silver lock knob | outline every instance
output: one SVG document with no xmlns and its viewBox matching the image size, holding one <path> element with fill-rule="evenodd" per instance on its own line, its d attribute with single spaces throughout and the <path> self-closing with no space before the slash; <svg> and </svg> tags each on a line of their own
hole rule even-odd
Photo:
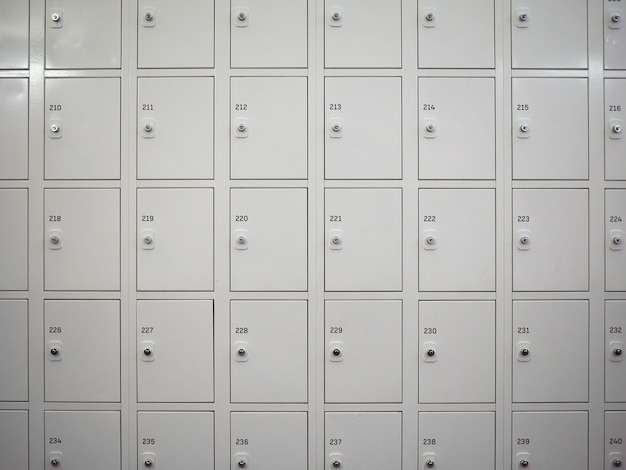
<svg viewBox="0 0 626 470">
<path fill-rule="evenodd" d="M 60 460 L 55 458 L 56 459 L 52 459 L 50 462 L 52 466 L 56 467 L 60 465 Z"/>
<path fill-rule="evenodd" d="M 151 356 L 152 354 L 152 350 L 150 348 L 146 348 L 143 350 L 143 354 L 146 356 Z"/>
<path fill-rule="evenodd" d="M 332 352 L 333 356 L 336 356 L 337 357 L 341 355 L 341 350 L 337 348 L 334 348 Z"/>
<path fill-rule="evenodd" d="M 146 12 L 144 16 L 145 21 L 149 21 L 148 22 L 152 21 L 154 17 L 152 13 L 153 12 Z"/>
<path fill-rule="evenodd" d="M 243 235 L 239 235 L 237 238 L 237 244 L 241 245 L 245 245 L 247 242 L 247 238 Z"/>
<path fill-rule="evenodd" d="M 623 353 L 623 349 L 618 347 L 613 350 L 613 354 L 616 356 L 621 356 Z"/>
<path fill-rule="evenodd" d="M 150 468 L 152 467 L 154 463 L 153 462 L 151 459 L 146 459 L 144 462 L 144 466 L 148 468 Z"/>
<path fill-rule="evenodd" d="M 334 123 L 331 128 L 332 131 L 336 133 L 340 132 L 341 130 L 341 125 L 338 123 Z"/>
<path fill-rule="evenodd" d="M 620 246 L 623 244 L 623 240 L 622 236 L 618 235 L 616 235 L 615 237 L 614 235 L 613 241 L 612 239 L 614 245 Z"/>
<path fill-rule="evenodd" d="M 60 129 L 60 127 L 56 124 L 52 124 L 50 127 L 51 132 L 56 133 L 58 133 Z"/>
<path fill-rule="evenodd" d="M 56 348 L 51 348 L 50 353 L 53 356 L 55 356 L 59 354 L 59 350 Z"/>
<path fill-rule="evenodd" d="M 337 460 L 334 460 L 332 463 L 332 467 L 335 468 L 340 468 L 341 466 L 341 462 Z"/>
<path fill-rule="evenodd" d="M 153 242 L 153 237 L 150 235 L 145 235 L 143 239 L 144 244 L 149 245 L 151 245 Z"/>
<path fill-rule="evenodd" d="M 55 245 L 59 244 L 60 240 L 59 236 L 57 235 L 52 235 L 50 238 L 50 242 Z"/>
<path fill-rule="evenodd" d="M 613 13 L 611 16 L 611 21 L 614 23 L 620 23 L 621 21 L 621 14 L 619 13 Z"/>
<path fill-rule="evenodd" d="M 612 127 L 612 132 L 616 134 L 621 134 L 622 132 L 622 126 L 619 124 L 614 124 Z"/>
<path fill-rule="evenodd" d="M 434 133 L 436 129 L 434 124 L 431 123 L 426 126 L 426 131 L 429 133 Z"/>
<path fill-rule="evenodd" d="M 426 239 L 426 243 L 429 245 L 434 245 L 436 242 L 435 238 L 432 236 L 428 236 Z"/>
<path fill-rule="evenodd" d="M 520 243 L 523 245 L 528 245 L 530 242 L 530 238 L 527 236 L 522 236 L 520 239 Z"/>
<path fill-rule="evenodd" d="M 246 461 L 242 459 L 238 461 L 237 466 L 240 468 L 246 468 L 247 466 L 247 465 Z"/>
<path fill-rule="evenodd" d="M 436 356 L 435 355 L 436 353 L 434 349 L 431 348 L 426 351 L 426 354 L 430 357 Z"/>
<path fill-rule="evenodd" d="M 530 128 L 528 124 L 521 124 L 519 130 L 523 133 L 528 133 L 530 130 Z"/>
<path fill-rule="evenodd" d="M 340 21 L 342 17 L 341 13 L 337 11 L 336 11 L 332 13 L 331 18 L 334 21 Z"/>
<path fill-rule="evenodd" d="M 524 22 L 528 21 L 528 14 L 526 13 L 523 13 L 519 14 L 518 18 L 520 22 Z"/>
<path fill-rule="evenodd" d="M 529 461 L 525 459 L 524 459 L 520 461 L 520 466 L 525 468 L 528 467 L 529 467 Z"/>
<path fill-rule="evenodd" d="M 61 17 L 59 13 L 53 13 L 51 16 L 52 21 L 55 22 L 55 23 L 60 21 L 61 19 Z"/>
<path fill-rule="evenodd" d="M 240 11 L 237 15 L 237 17 L 238 21 L 243 22 L 247 20 L 248 16 L 246 12 L 244 11 Z"/>
<path fill-rule="evenodd" d="M 243 123 L 239 123 L 237 127 L 237 131 L 241 133 L 245 132 L 246 130 L 246 125 Z"/>
<path fill-rule="evenodd" d="M 426 465 L 428 468 L 432 468 L 435 467 L 435 463 L 434 461 L 429 459 L 429 460 L 426 461 Z"/>
<path fill-rule="evenodd" d="M 240 348 L 239 350 L 238 348 L 237 354 L 242 357 L 246 355 L 246 350 L 244 348 Z"/>
<path fill-rule="evenodd" d="M 622 465 L 622 461 L 619 459 L 615 459 L 612 461 L 612 465 L 617 468 L 621 467 Z"/>
<path fill-rule="evenodd" d="M 153 130 L 153 125 L 150 123 L 145 123 L 144 126 L 144 131 L 147 133 L 151 133 Z"/>
<path fill-rule="evenodd" d="M 430 22 L 434 21 L 435 17 L 434 13 L 430 12 L 425 15 L 425 17 L 426 21 Z"/>
<path fill-rule="evenodd" d="M 341 243 L 341 237 L 337 235 L 334 235 L 331 239 L 331 243 L 334 245 L 340 245 Z"/>
<path fill-rule="evenodd" d="M 530 350 L 527 348 L 523 348 L 520 352 L 522 356 L 528 356 L 530 354 Z"/>
</svg>

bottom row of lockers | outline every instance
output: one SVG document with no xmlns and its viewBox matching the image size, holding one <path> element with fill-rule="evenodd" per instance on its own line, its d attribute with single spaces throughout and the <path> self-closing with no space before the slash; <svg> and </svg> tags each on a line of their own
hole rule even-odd
<svg viewBox="0 0 626 470">
<path fill-rule="evenodd" d="M 230 416 L 230 460 L 232 469 L 277 470 L 307 469 L 309 460 L 309 435 L 308 416 L 306 412 L 232 412 Z M 160 412 L 148 411 L 137 414 L 137 469 L 215 469 L 215 435 L 229 431 L 215 428 L 214 412 Z M 327 412 L 325 416 L 324 447 L 325 468 L 336 468 L 350 470 L 397 470 L 403 467 L 402 412 Z M 421 468 L 484 470 L 499 468 L 496 459 L 496 421 L 494 412 L 419 412 L 417 450 Z M 121 415 L 119 411 L 45 411 L 45 443 L 46 469 L 83 470 L 110 470 L 121 467 Z M 555 469 L 588 469 L 588 411 L 562 411 L 557 412 L 514 412 L 512 418 L 512 468 Z M 28 469 L 28 411 L 0 411 L 0 441 L 1 469 Z M 605 468 L 621 467 L 626 449 L 626 411 L 605 412 Z M 597 462 L 592 468 L 601 468 Z"/>
</svg>

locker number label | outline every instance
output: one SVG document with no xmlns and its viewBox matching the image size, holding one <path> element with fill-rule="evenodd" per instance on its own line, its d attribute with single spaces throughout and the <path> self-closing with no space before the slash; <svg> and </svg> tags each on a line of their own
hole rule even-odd
<svg viewBox="0 0 626 470">
<path fill-rule="evenodd" d="M 236 327 L 235 330 L 235 334 L 248 334 L 249 330 L 248 327 Z"/>
<path fill-rule="evenodd" d="M 340 438 L 330 438 L 329 441 L 329 445 L 332 446 L 340 446 L 342 443 L 342 439 Z"/>
<path fill-rule="evenodd" d="M 144 222 L 151 222 L 155 220 L 154 216 L 152 215 L 142 215 L 141 217 L 141 221 Z"/>
<path fill-rule="evenodd" d="M 339 103 L 331 103 L 329 106 L 329 110 L 333 111 L 337 111 L 342 110 L 342 105 Z"/>
<path fill-rule="evenodd" d="M 143 326 L 145 327 L 141 327 L 141 333 L 144 334 L 148 334 L 153 333 L 154 329 L 154 327 L 150 326 Z"/>
<path fill-rule="evenodd" d="M 58 334 L 62 333 L 62 327 L 58 326 L 53 326 L 49 327 L 49 333 L 52 334 Z"/>
<path fill-rule="evenodd" d="M 529 445 L 530 443 L 530 439 L 528 438 L 517 438 L 517 445 Z"/>
<path fill-rule="evenodd" d="M 156 440 L 157 439 L 148 437 L 149 438 L 143 438 L 142 441 L 142 445 L 154 445 L 156 444 Z"/>
<path fill-rule="evenodd" d="M 609 445 L 620 445 L 623 443 L 623 439 L 622 438 L 618 438 L 613 437 L 609 438 Z"/>
<path fill-rule="evenodd" d="M 342 216 L 338 215 L 333 215 L 329 216 L 329 221 L 332 222 L 341 222 L 342 220 Z"/>
<path fill-rule="evenodd" d="M 238 111 L 244 111 L 248 110 L 248 104 L 244 103 L 239 103 L 241 104 L 235 104 L 235 110 Z"/>
<path fill-rule="evenodd" d="M 517 104 L 517 108 L 515 108 L 519 111 L 528 111 L 530 107 L 529 108 L 529 104 Z"/>
<path fill-rule="evenodd" d="M 426 111 L 436 110 L 436 108 L 434 104 L 424 104 L 423 106 L 423 110 Z"/>
<path fill-rule="evenodd" d="M 622 327 L 618 326 L 611 326 L 613 327 L 609 327 L 609 333 L 612 334 L 621 334 L 622 332 Z"/>
<path fill-rule="evenodd" d="M 436 222 L 436 216 L 434 215 L 426 215 L 423 217 L 423 221 L 426 222 Z"/>
<path fill-rule="evenodd" d="M 235 215 L 235 222 L 247 222 L 249 219 L 248 215 Z"/>
<path fill-rule="evenodd" d="M 245 446 L 249 445 L 249 440 L 246 438 L 237 438 L 239 439 L 235 439 L 235 445 L 240 446 Z"/>
<path fill-rule="evenodd" d="M 154 107 L 153 104 L 142 104 L 142 110 L 145 111 L 154 111 Z"/>
<path fill-rule="evenodd" d="M 62 105 L 58 104 L 52 104 L 50 105 L 49 106 L 49 111 L 61 111 L 62 109 Z"/>
<path fill-rule="evenodd" d="M 437 328 L 429 327 L 423 329 L 423 333 L 426 335 L 433 335 L 437 334 Z"/>
<path fill-rule="evenodd" d="M 49 440 L 49 444 L 60 444 L 62 443 L 62 439 L 59 437 L 50 437 Z"/>
<path fill-rule="evenodd" d="M 330 333 L 333 334 L 339 334 L 343 333 L 343 328 L 341 327 L 331 326 L 329 330 Z"/>
<path fill-rule="evenodd" d="M 432 446 L 437 444 L 435 443 L 437 443 L 435 438 L 426 438 L 424 439 L 423 440 L 423 445 L 426 446 Z"/>
<path fill-rule="evenodd" d="M 62 220 L 62 216 L 60 215 L 50 215 L 48 220 L 50 221 L 48 222 L 61 222 Z"/>
<path fill-rule="evenodd" d="M 618 104 L 610 104 L 608 108 L 610 112 L 621 112 L 622 110 L 622 105 Z"/>
<path fill-rule="evenodd" d="M 622 217 L 620 216 L 610 216 L 609 218 L 609 222 L 612 223 L 619 223 L 623 221 Z"/>
<path fill-rule="evenodd" d="M 530 334 L 530 328 L 528 327 L 518 327 L 517 329 L 517 333 L 520 334 Z"/>
<path fill-rule="evenodd" d="M 522 216 L 517 216 L 517 222 L 530 222 L 530 216 L 526 215 L 520 215 Z"/>
</svg>

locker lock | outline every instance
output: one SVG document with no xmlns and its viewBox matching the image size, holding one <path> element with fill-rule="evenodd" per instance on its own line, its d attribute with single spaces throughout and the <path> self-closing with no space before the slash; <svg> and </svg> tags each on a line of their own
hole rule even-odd
<svg viewBox="0 0 626 470">
<path fill-rule="evenodd" d="M 617 468 L 622 467 L 622 461 L 619 459 L 615 459 L 612 461 L 612 465 Z"/>
<path fill-rule="evenodd" d="M 249 459 L 248 454 L 244 453 L 238 453 L 234 455 L 235 459 L 235 467 L 244 469 L 248 468 L 249 464 Z"/>
<path fill-rule="evenodd" d="M 343 467 L 343 455 L 340 453 L 332 453 L 329 455 L 330 461 L 330 468 L 333 469 L 339 469 Z"/>
<path fill-rule="evenodd" d="M 235 120 L 234 125 L 235 137 L 238 138 L 246 138 L 248 137 L 249 129 L 249 125 L 248 120 L 243 118 L 240 118 Z"/>
<path fill-rule="evenodd" d="M 331 230 L 329 233 L 329 248 L 332 250 L 339 250 L 343 249 L 343 230 Z"/>
<path fill-rule="evenodd" d="M 60 452 L 51 452 L 49 455 L 49 462 L 51 467 L 55 469 L 61 469 L 63 468 L 62 457 L 62 453 Z"/>
<path fill-rule="evenodd" d="M 616 348 L 613 350 L 613 354 L 617 356 L 621 356 L 623 354 L 623 350 L 620 348 Z"/>
<path fill-rule="evenodd" d="M 236 362 L 247 362 L 249 358 L 249 346 L 247 342 L 238 342 L 233 345 L 234 349 L 234 358 Z"/>
<path fill-rule="evenodd" d="M 613 251 L 619 251 L 623 250 L 624 244 L 624 235 L 622 230 L 611 230 L 609 234 L 610 242 L 611 240 L 610 249 Z"/>
<path fill-rule="evenodd" d="M 341 462 L 338 460 L 333 460 L 332 465 L 333 468 L 341 468 Z"/>
<path fill-rule="evenodd" d="M 59 250 L 63 247 L 62 238 L 62 231 L 57 229 L 49 230 L 48 235 L 48 248 L 51 250 Z"/>
<path fill-rule="evenodd" d="M 430 139 L 435 138 L 437 135 L 437 122 L 435 119 L 429 118 L 424 120 L 424 131 L 423 136 Z"/>
<path fill-rule="evenodd" d="M 153 465 L 153 461 L 150 459 L 146 459 L 144 462 L 144 466 L 148 468 L 151 468 Z"/>
<path fill-rule="evenodd" d="M 58 9 L 51 10 L 51 14 L 50 18 L 52 22 L 50 26 L 53 28 L 61 28 L 63 25 L 63 11 Z"/>
<path fill-rule="evenodd" d="M 339 138 L 343 137 L 343 119 L 337 118 L 335 118 L 330 120 L 330 137 L 333 138 Z"/>
<path fill-rule="evenodd" d="M 237 466 L 240 468 L 246 468 L 247 466 L 247 462 L 244 460 L 242 459 L 237 462 Z"/>
<path fill-rule="evenodd" d="M 426 250 L 436 250 L 438 246 L 438 232 L 434 230 L 425 230 L 423 234 L 423 248 Z"/>
<path fill-rule="evenodd" d="M 143 11 L 142 25 L 145 27 L 149 27 L 150 28 L 155 26 L 156 22 L 156 10 L 153 8 L 144 8 Z"/>
<path fill-rule="evenodd" d="M 57 362 L 62 360 L 62 354 L 63 350 L 61 341 L 50 341 L 48 344 L 49 350 L 48 360 Z"/>
<path fill-rule="evenodd" d="M 333 362 L 339 362 L 343 361 L 343 343 L 338 341 L 334 342 L 330 342 L 329 347 L 329 360 Z"/>
<path fill-rule="evenodd" d="M 144 19 L 149 22 L 153 21 L 154 17 L 153 13 L 150 11 L 146 11 L 144 15 Z M 145 462 L 150 462 L 149 460 Z"/>
<path fill-rule="evenodd" d="M 424 464 L 425 468 L 435 468 L 436 466 L 436 454 L 432 453 L 425 453 L 423 456 L 424 460 Z"/>
<path fill-rule="evenodd" d="M 524 459 L 520 460 L 520 466 L 524 468 L 526 468 L 530 465 L 528 460 Z"/>
<path fill-rule="evenodd" d="M 329 15 L 330 21 L 329 25 L 332 27 L 341 27 L 343 24 L 343 10 L 339 8 L 333 8 L 329 10 Z"/>
<path fill-rule="evenodd" d="M 609 345 L 609 349 L 611 353 L 610 358 L 611 362 L 622 362 L 624 358 L 623 359 L 624 353 L 624 345 L 622 341 L 612 341 Z"/>
<path fill-rule="evenodd" d="M 61 120 L 55 119 L 50 121 L 49 134 L 49 138 L 54 139 L 58 139 L 62 138 L 63 134 L 63 129 Z"/>
<path fill-rule="evenodd" d="M 437 360 L 437 344 L 433 342 L 427 342 L 423 344 L 424 348 L 424 362 L 436 362 Z"/>
<path fill-rule="evenodd" d="M 521 452 L 517 454 L 518 464 L 519 462 L 519 467 L 524 468 L 529 468 L 530 466 L 530 454 L 527 452 Z"/>
<path fill-rule="evenodd" d="M 518 240 L 517 249 L 522 251 L 526 251 L 531 249 L 531 235 L 530 231 L 526 230 L 522 230 L 518 231 Z"/>
<path fill-rule="evenodd" d="M 142 229 L 140 234 L 141 240 L 141 248 L 144 250 L 153 250 L 155 247 L 155 231 L 152 229 Z"/>
<path fill-rule="evenodd" d="M 249 20 L 250 14 L 249 10 L 245 8 L 242 8 L 237 11 L 235 15 L 236 21 L 236 26 L 239 27 L 247 27 L 249 23 Z"/>
<path fill-rule="evenodd" d="M 147 362 L 151 362 L 155 360 L 155 343 L 151 341 L 143 341 L 140 346 L 141 351 L 141 355 L 142 361 Z"/>
<path fill-rule="evenodd" d="M 53 13 L 51 16 L 52 21 L 55 22 L 59 22 L 61 19 L 61 15 L 58 13 Z"/>
<path fill-rule="evenodd" d="M 434 468 L 435 466 L 435 462 L 432 460 L 430 459 L 426 461 L 425 465 L 429 468 Z"/>
<path fill-rule="evenodd" d="M 524 8 L 521 8 L 516 10 L 516 26 L 519 28 L 525 28 L 529 27 L 530 19 L 530 13 L 528 9 Z"/>
<path fill-rule="evenodd" d="M 141 130 L 142 128 L 142 137 L 145 138 L 150 139 L 155 137 L 156 132 L 155 125 L 155 121 L 154 119 L 146 118 L 147 119 L 142 119 Z"/>
<path fill-rule="evenodd" d="M 423 11 L 423 25 L 426 27 L 435 27 L 437 18 L 436 10 L 433 8 L 425 8 Z"/>
<path fill-rule="evenodd" d="M 518 122 L 518 130 L 517 134 L 518 138 L 523 138 L 521 139 L 530 138 L 531 132 L 531 124 L 529 119 L 525 118 L 523 119 L 519 119 Z"/>
<path fill-rule="evenodd" d="M 526 341 L 522 341 L 517 343 L 518 350 L 518 354 L 517 359 L 520 362 L 529 362 L 531 359 L 531 343 Z"/>
<path fill-rule="evenodd" d="M 143 462 L 144 467 L 153 469 L 157 468 L 156 455 L 151 452 L 147 452 L 142 454 L 141 458 Z"/>
<path fill-rule="evenodd" d="M 235 230 L 234 235 L 234 245 L 235 249 L 240 250 L 247 250 L 249 245 L 248 231 L 241 229 L 239 230 Z"/>
<path fill-rule="evenodd" d="M 610 28 L 615 29 L 621 28 L 622 18 L 621 13 L 622 12 L 613 10 L 609 12 L 610 21 L 609 26 Z"/>
<path fill-rule="evenodd" d="M 614 140 L 621 139 L 623 134 L 623 123 L 621 120 L 617 119 L 612 119 L 614 120 L 610 120 L 609 124 L 610 128 L 610 132 L 609 137 Z"/>
</svg>

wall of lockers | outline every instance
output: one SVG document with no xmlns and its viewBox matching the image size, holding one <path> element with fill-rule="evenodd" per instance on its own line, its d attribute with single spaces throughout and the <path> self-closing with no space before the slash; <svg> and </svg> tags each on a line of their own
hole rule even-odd
<svg viewBox="0 0 626 470">
<path fill-rule="evenodd" d="M 626 18 L 626 0 L 17 0 L 1 0 L 0 15 L 0 470 L 227 469 L 276 470 L 543 469 L 602 470 L 626 465 L 626 364 L 623 352 L 626 339 Z"/>
</svg>

